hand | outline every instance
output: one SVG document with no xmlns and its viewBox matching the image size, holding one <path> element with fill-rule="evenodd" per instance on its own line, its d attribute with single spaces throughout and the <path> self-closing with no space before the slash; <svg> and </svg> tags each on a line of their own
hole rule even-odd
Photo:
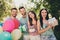
<svg viewBox="0 0 60 40">
<path fill-rule="evenodd" d="M 52 28 L 53 27 L 52 24 L 48 24 L 48 28 Z"/>
<path fill-rule="evenodd" d="M 45 20 L 42 22 L 48 25 L 48 21 L 46 20 Z"/>
<path fill-rule="evenodd" d="M 58 21 L 59 20 L 55 19 L 53 24 L 52 25 L 54 28 L 57 24 L 58 26 Z"/>
</svg>

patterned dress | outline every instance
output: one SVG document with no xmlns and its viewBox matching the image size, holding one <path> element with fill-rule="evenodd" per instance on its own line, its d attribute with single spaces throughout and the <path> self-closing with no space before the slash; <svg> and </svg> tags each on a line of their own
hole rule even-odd
<svg viewBox="0 0 60 40">
<path fill-rule="evenodd" d="M 41 34 L 41 40 L 56 40 L 56 38 L 55 37 L 52 29 L 50 29 L 45 32 Z M 43 23 L 43 28 L 40 29 L 43 29 L 47 27 L 47 24 Z"/>
</svg>

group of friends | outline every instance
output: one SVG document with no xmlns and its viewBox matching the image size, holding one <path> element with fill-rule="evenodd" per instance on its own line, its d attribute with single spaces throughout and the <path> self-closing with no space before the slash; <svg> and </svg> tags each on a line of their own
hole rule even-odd
<svg viewBox="0 0 60 40">
<path fill-rule="evenodd" d="M 49 19 L 48 14 L 50 14 L 48 13 L 47 9 L 44 8 L 39 11 L 39 19 L 37 18 L 36 13 L 34 11 L 30 11 L 27 14 L 26 9 L 23 6 L 19 8 L 19 11 L 21 13 L 22 16 L 20 17 L 20 20 L 19 20 L 16 18 L 18 11 L 17 8 L 13 8 L 11 9 L 11 16 L 3 23 L 3 30 L 11 33 L 14 29 L 19 29 L 19 27 L 21 32 L 22 32 L 23 35 L 23 40 L 56 40 L 56 38 L 55 36 L 53 30 L 55 26 L 53 26 L 53 24 L 51 24 L 48 22 L 48 19 Z M 57 18 L 54 23 L 57 22 Z M 11 26 L 12 24 L 13 26 Z M 11 30 L 10 30 L 11 27 Z M 15 23 L 13 24 L 13 23 Z M 12 21 L 12 22 L 11 21 Z M 10 22 L 11 22 L 11 23 Z M 9 24 L 8 24 L 9 23 Z"/>
</svg>

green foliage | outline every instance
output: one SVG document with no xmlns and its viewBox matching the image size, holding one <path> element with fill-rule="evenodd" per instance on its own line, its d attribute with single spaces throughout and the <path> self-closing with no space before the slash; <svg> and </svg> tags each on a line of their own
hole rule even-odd
<svg viewBox="0 0 60 40">
<path fill-rule="evenodd" d="M 54 33 L 56 36 L 57 40 L 60 40 L 60 19 L 59 21 L 60 13 L 60 1 L 58 0 L 43 0 L 45 1 L 40 0 L 39 3 L 35 1 L 30 1 L 33 2 L 36 4 L 36 8 L 33 9 L 37 14 L 41 8 L 41 5 L 47 9 L 48 9 L 49 13 L 51 13 L 52 16 L 57 18 L 59 23 L 59 25 L 55 27 L 54 32 Z M 37 13 L 37 11 L 38 11 L 38 12 Z"/>
<path fill-rule="evenodd" d="M 48 4 L 47 6 L 49 6 L 50 4 L 50 8 L 48 9 L 50 9 L 50 13 L 54 16 L 59 20 L 60 13 L 59 15 L 60 7 L 59 9 L 60 5 L 60 1 L 58 0 L 44 0 L 49 3 Z M 49 7 L 45 7 L 47 8 Z M 45 4 L 45 6 L 46 6 L 46 5 Z"/>
<path fill-rule="evenodd" d="M 59 23 L 59 25 L 55 27 L 54 33 L 55 33 L 57 40 L 60 40 L 60 22 L 59 18 L 60 14 L 60 1 L 58 0 L 46 0 L 44 1 L 48 2 L 48 7 L 50 4 L 50 9 L 49 7 L 50 12 L 52 15 L 52 16 L 57 18 Z M 48 8 L 47 6 L 46 8 Z M 46 6 L 46 5 L 45 4 L 45 6 Z"/>
<path fill-rule="evenodd" d="M 2 21 L 4 16 L 5 17 L 8 15 L 10 15 L 11 4 L 10 6 L 8 3 L 7 4 L 5 0 L 0 0 L 0 21 Z M 11 2 L 11 1 L 10 0 L 10 2 Z"/>
<path fill-rule="evenodd" d="M 5 10 L 5 2 L 2 0 L 0 2 L 0 20 L 3 20 L 1 19 L 3 14 Z"/>
</svg>

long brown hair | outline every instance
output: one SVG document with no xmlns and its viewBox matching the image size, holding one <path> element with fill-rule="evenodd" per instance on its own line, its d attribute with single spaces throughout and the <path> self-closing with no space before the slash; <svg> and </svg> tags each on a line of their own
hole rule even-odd
<svg viewBox="0 0 60 40">
<path fill-rule="evenodd" d="M 32 12 L 30 13 L 34 14 L 34 19 L 36 20 L 36 24 L 37 24 L 37 20 L 36 13 L 34 11 L 30 11 L 27 13 L 29 14 L 29 12 Z M 33 25 L 32 22 L 32 17 L 31 19 L 29 15 L 28 14 L 29 21 L 31 26 Z"/>
</svg>

